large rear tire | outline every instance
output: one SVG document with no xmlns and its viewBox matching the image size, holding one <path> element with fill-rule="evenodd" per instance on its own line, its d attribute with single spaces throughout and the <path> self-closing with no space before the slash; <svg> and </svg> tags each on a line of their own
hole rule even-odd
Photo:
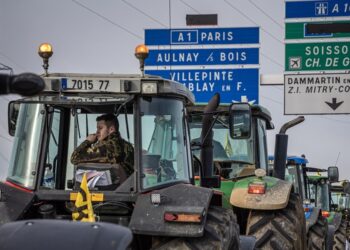
<svg viewBox="0 0 350 250">
<path fill-rule="evenodd" d="M 327 240 L 326 242 L 327 237 L 328 225 L 327 220 L 320 215 L 318 219 L 314 225 L 310 227 L 308 234 L 308 249 L 311 250 L 325 250 L 327 247 Z"/>
<path fill-rule="evenodd" d="M 208 213 L 203 236 L 198 238 L 183 238 L 185 237 L 178 238 L 173 238 L 169 237 L 165 238 L 159 238 L 158 244 L 151 249 L 158 250 L 182 250 L 197 249 L 210 250 L 215 249 L 219 250 L 239 249 L 239 229 L 236 218 L 232 210 L 227 209 L 213 206 L 208 209 Z"/>
<path fill-rule="evenodd" d="M 338 229 L 335 233 L 334 238 L 334 243 L 333 250 L 345 250 L 346 244 L 346 222 L 344 221 L 342 221 Z"/>
<path fill-rule="evenodd" d="M 278 250 L 291 249 L 296 250 L 305 249 L 306 244 L 305 223 L 305 219 L 302 204 L 299 196 L 295 194 L 291 194 L 290 197 L 289 202 L 286 208 L 278 210 L 267 211 L 251 210 L 248 218 L 246 235 L 251 235 L 256 237 L 256 248 L 261 249 L 280 249 Z"/>
</svg>

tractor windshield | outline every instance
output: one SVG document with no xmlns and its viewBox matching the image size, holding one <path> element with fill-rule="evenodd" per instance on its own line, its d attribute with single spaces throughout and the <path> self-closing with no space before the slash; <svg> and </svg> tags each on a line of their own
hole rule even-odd
<svg viewBox="0 0 350 250">
<path fill-rule="evenodd" d="M 16 132 L 15 132 L 13 148 L 8 175 L 8 179 L 20 185 L 29 188 L 34 188 L 35 177 L 37 173 L 36 167 L 39 156 L 40 146 L 40 135 L 43 128 L 43 117 L 41 113 L 43 106 L 39 104 L 27 104 L 20 106 L 18 114 L 18 120 L 23 121 L 23 122 L 17 124 Z"/>
<path fill-rule="evenodd" d="M 349 195 L 345 193 L 337 192 L 332 192 L 331 195 L 332 199 L 332 203 L 338 205 L 337 210 L 340 211 L 345 209 L 349 209 L 350 202 Z"/>
<path fill-rule="evenodd" d="M 345 209 L 349 209 L 350 207 L 350 198 L 349 194 L 342 194 L 339 200 L 339 208 Z"/>
<path fill-rule="evenodd" d="M 167 98 L 144 98 L 141 102 L 141 122 L 142 144 L 142 163 L 141 184 L 143 189 L 165 184 L 172 182 L 189 181 L 189 172 L 188 167 L 190 163 L 189 156 L 189 142 L 185 140 L 187 132 L 185 125 L 185 116 L 183 102 L 179 100 Z"/>
<path fill-rule="evenodd" d="M 294 190 L 296 193 L 300 193 L 300 189 L 297 172 L 297 166 L 295 165 L 288 165 L 286 169 L 285 177 L 286 178 L 284 179 L 293 184 Z"/>
<path fill-rule="evenodd" d="M 329 202 L 329 184 L 325 182 L 321 182 L 318 184 L 317 191 L 317 196 L 316 203 L 317 201 L 317 206 L 319 206 L 323 209 L 322 210 L 330 211 Z"/>
<path fill-rule="evenodd" d="M 303 197 L 303 199 L 306 197 L 304 177 L 302 173 L 302 166 L 298 164 L 287 164 L 286 168 L 285 179 L 286 180 L 291 183 L 292 183 L 294 188 L 294 192 L 297 193 Z"/>
<path fill-rule="evenodd" d="M 35 188 L 68 190 L 77 187 L 79 174 L 81 171 L 91 173 L 99 172 L 100 178 L 92 178 L 91 188 L 101 189 L 101 185 L 120 185 L 127 177 L 129 185 L 134 185 L 133 176 L 141 177 L 136 187 L 145 189 L 176 182 L 190 182 L 190 169 L 191 163 L 188 136 L 188 130 L 185 124 L 185 113 L 184 104 L 182 99 L 154 97 L 136 98 L 132 96 L 90 96 L 85 98 L 72 96 L 56 97 L 45 96 L 40 99 L 21 100 L 18 116 L 15 122 L 15 143 L 8 176 L 8 180 L 21 186 L 31 189 Z M 112 162 L 98 155 L 94 156 L 77 156 L 78 161 L 71 161 L 74 150 L 86 140 L 88 135 L 96 133 L 97 127 L 97 117 L 107 113 L 116 115 L 118 120 L 120 137 L 124 140 L 123 145 L 127 144 L 134 148 L 134 153 L 125 158 L 125 162 L 121 162 L 123 179 L 118 177 L 114 178 L 114 169 L 110 170 L 111 178 L 106 175 L 107 180 L 103 183 L 103 168 L 108 168 Z M 137 175 L 133 175 L 123 164 L 139 170 Z M 87 152 L 92 152 L 99 142 L 91 145 Z M 130 192 L 130 188 L 126 188 L 118 191 L 123 192 Z"/>
<path fill-rule="evenodd" d="M 220 115 L 213 127 L 213 158 L 218 171 L 222 177 L 229 179 L 253 174 L 255 169 L 254 145 L 254 141 L 253 139 L 254 133 L 252 133 L 250 138 L 244 139 L 232 139 L 229 132 L 228 116 Z M 192 143 L 199 146 L 193 147 L 193 154 L 199 158 L 200 158 L 201 129 L 202 125 L 201 121 L 202 116 L 194 115 L 191 124 L 191 135 Z M 266 163 L 267 165 L 267 158 Z"/>
<path fill-rule="evenodd" d="M 319 207 L 323 210 L 330 211 L 330 199 L 329 195 L 330 195 L 329 189 L 329 185 L 325 179 L 318 179 L 314 177 L 310 177 L 314 179 L 312 180 L 309 179 L 310 198 L 315 200 L 315 206 Z"/>
<path fill-rule="evenodd" d="M 96 118 L 101 115 L 107 113 L 118 113 L 119 129 L 120 134 L 123 139 L 134 146 L 134 125 L 133 104 L 127 104 L 127 97 L 110 98 L 108 97 L 94 97 L 90 96 L 85 98 L 65 96 L 61 98 L 56 96 L 44 96 L 46 97 L 24 99 L 15 103 L 19 108 L 18 115 L 14 121 L 15 132 L 13 149 L 7 179 L 12 182 L 24 187 L 31 189 L 35 189 L 37 184 L 38 188 L 53 189 L 70 189 L 73 187 L 68 182 L 73 181 L 76 169 L 71 161 L 71 157 L 72 153 L 76 147 L 86 140 L 87 136 L 96 132 Z"/>
</svg>

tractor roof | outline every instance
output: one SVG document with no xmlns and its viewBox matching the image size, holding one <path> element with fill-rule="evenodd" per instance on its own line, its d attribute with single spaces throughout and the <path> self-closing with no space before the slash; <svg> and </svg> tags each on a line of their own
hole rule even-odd
<svg viewBox="0 0 350 250">
<path fill-rule="evenodd" d="M 100 94 L 112 96 L 114 94 L 136 95 L 138 94 L 151 96 L 154 95 L 169 95 L 182 97 L 186 99 L 187 104 L 192 105 L 194 104 L 194 95 L 183 84 L 156 76 L 151 76 L 147 75 L 143 77 L 139 75 L 133 74 L 124 75 L 118 74 L 91 74 L 69 73 L 53 73 L 46 76 L 42 76 L 45 82 L 45 87 L 44 92 L 40 95 L 47 95 L 47 93 L 55 93 L 76 95 L 87 94 Z"/>
<path fill-rule="evenodd" d="M 307 159 L 303 157 L 299 156 L 288 156 L 287 159 L 287 163 L 291 165 L 292 165 L 299 164 L 297 165 L 305 164 L 309 163 Z M 268 158 L 268 160 L 272 162 L 274 161 L 274 157 L 273 155 L 269 155 Z"/>
<path fill-rule="evenodd" d="M 309 163 L 307 159 L 303 157 L 299 156 L 288 156 L 287 158 L 287 162 L 290 164 L 299 164 L 297 165 L 305 164 Z"/>
</svg>

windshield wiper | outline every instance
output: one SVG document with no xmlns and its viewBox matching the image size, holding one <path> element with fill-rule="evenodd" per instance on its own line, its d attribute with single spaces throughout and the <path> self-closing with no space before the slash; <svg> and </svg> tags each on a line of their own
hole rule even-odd
<svg viewBox="0 0 350 250">
<path fill-rule="evenodd" d="M 129 142 L 130 140 L 130 136 L 128 120 L 127 115 L 127 111 L 126 104 L 127 104 L 134 99 L 134 96 L 129 96 L 128 99 L 123 102 L 118 108 L 115 112 L 115 116 L 118 117 L 120 113 L 122 108 L 124 107 L 125 119 L 126 126 L 127 138 Z"/>
<path fill-rule="evenodd" d="M 223 127 L 228 128 L 229 128 L 228 124 L 221 119 L 219 117 L 217 120 Z"/>
</svg>

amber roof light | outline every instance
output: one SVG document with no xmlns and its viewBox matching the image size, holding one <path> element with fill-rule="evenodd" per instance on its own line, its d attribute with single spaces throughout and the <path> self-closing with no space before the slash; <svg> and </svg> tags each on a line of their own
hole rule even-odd
<svg viewBox="0 0 350 250">
<path fill-rule="evenodd" d="M 135 56 L 139 59 L 141 56 L 144 59 L 148 57 L 149 51 L 148 47 L 146 45 L 142 44 L 140 45 L 138 45 L 135 49 Z"/>
<path fill-rule="evenodd" d="M 43 67 L 45 71 L 45 74 L 48 75 L 48 70 L 49 64 L 48 62 L 50 57 L 52 56 L 53 52 L 51 44 L 47 43 L 43 43 L 39 45 L 38 53 L 43 60 Z"/>
<path fill-rule="evenodd" d="M 148 57 L 149 53 L 149 50 L 147 46 L 143 44 L 139 45 L 135 48 L 135 55 L 138 60 L 139 60 L 140 64 L 140 68 L 142 76 L 144 76 L 144 60 Z"/>
</svg>

